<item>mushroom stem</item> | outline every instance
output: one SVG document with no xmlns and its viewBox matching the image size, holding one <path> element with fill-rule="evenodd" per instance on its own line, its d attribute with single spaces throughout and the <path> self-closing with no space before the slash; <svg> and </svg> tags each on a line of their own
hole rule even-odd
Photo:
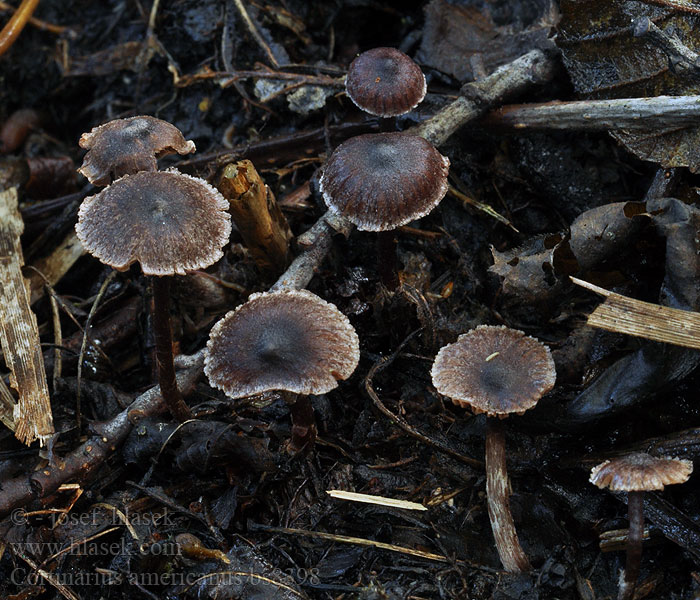
<svg viewBox="0 0 700 600">
<path fill-rule="evenodd" d="M 495 542 L 502 564 L 506 571 L 516 573 L 528 571 L 532 568 L 518 540 L 509 504 L 510 487 L 507 474 L 505 440 L 502 422 L 497 418 L 487 417 L 487 427 L 485 447 L 486 484 L 488 511 Z"/>
<path fill-rule="evenodd" d="M 395 291 L 399 286 L 396 233 L 393 229 L 388 231 L 380 231 L 377 235 L 377 251 L 378 269 L 381 281 L 386 288 L 390 291 Z"/>
<path fill-rule="evenodd" d="M 628 491 L 628 513 L 629 525 L 626 564 L 624 574 L 621 580 L 618 595 L 618 600 L 631 600 L 634 596 L 637 581 L 639 574 L 641 561 L 644 519 L 643 514 L 643 491 Z"/>
<path fill-rule="evenodd" d="M 289 449 L 293 452 L 298 452 L 311 449 L 316 439 L 316 418 L 314 415 L 314 408 L 311 404 L 311 399 L 307 396 L 299 396 L 290 392 L 282 392 L 282 396 L 284 400 L 289 406 L 289 411 L 292 416 L 292 438 L 289 443 Z"/>
<path fill-rule="evenodd" d="M 181 423 L 194 417 L 184 400 L 177 387 L 173 360 L 172 343 L 172 337 L 169 312 L 170 278 L 164 275 L 163 277 L 151 277 L 153 294 L 153 306 L 152 319 L 154 332 L 159 382 L 163 399 L 171 415 Z"/>
<path fill-rule="evenodd" d="M 298 395 L 288 392 L 283 392 L 282 394 L 285 401 L 289 406 L 292 420 L 292 434 L 289 446 L 290 450 L 295 453 L 304 450 L 309 450 L 315 442 L 317 431 L 314 412 L 309 396 L 305 395 Z"/>
</svg>

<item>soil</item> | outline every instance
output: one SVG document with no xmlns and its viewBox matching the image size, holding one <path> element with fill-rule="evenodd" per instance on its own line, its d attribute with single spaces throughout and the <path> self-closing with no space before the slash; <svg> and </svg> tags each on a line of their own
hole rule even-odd
<svg viewBox="0 0 700 600">
<path fill-rule="evenodd" d="M 0 433 L 0 593 L 2 598 L 139 598 L 586 599 L 614 597 L 625 558 L 626 499 L 589 484 L 589 468 L 616 454 L 635 449 L 693 460 L 700 455 L 697 352 L 585 327 L 585 319 L 601 298 L 568 282 L 569 273 L 635 298 L 690 309 L 697 279 L 680 268 L 698 259 L 697 235 L 686 235 L 698 209 L 697 176 L 684 168 L 665 171 L 628 153 L 608 132 L 497 132 L 477 122 L 461 129 L 439 148 L 450 160 L 450 184 L 503 216 L 512 228 L 450 193 L 431 214 L 397 232 L 400 288 L 394 293 L 381 286 L 374 235 L 363 231 L 336 237 L 307 288 L 346 313 L 361 339 L 360 366 L 334 392 L 312 398 L 319 438 L 308 452 L 289 453 L 291 422 L 285 398 L 273 393 L 234 402 L 200 378 L 186 399 L 197 419 L 178 426 L 166 412 L 136 420 L 119 442 L 48 494 L 30 474 L 53 469 L 95 434 L 155 382 L 149 284 L 137 266 L 115 275 L 91 256 L 83 255 L 53 287 L 59 306 L 62 339 L 54 338 L 52 306 L 46 296 L 35 303 L 57 434 L 47 447 L 23 446 L 5 426 Z M 428 97 L 418 108 L 389 126 L 405 130 L 452 102 L 480 64 L 456 75 L 435 65 L 469 62 L 468 57 L 426 44 L 426 4 L 422 2 L 259 0 L 242 2 L 261 39 L 253 38 L 236 0 L 176 0 L 160 3 L 150 29 L 151 4 L 140 0 L 42 0 L 34 16 L 67 29 L 59 33 L 29 24 L 0 60 L 0 122 L 26 108 L 39 120 L 1 160 L 2 173 L 28 158 L 62 158 L 65 166 L 19 187 L 25 263 L 31 266 L 52 253 L 73 229 L 81 199 L 99 191 L 76 173 L 85 152 L 77 145 L 81 134 L 111 119 L 146 114 L 171 122 L 196 144 L 197 153 L 158 161 L 215 182 L 226 162 L 249 157 L 277 199 L 295 237 L 309 229 L 326 210 L 318 188 L 319 170 L 334 146 L 354 135 L 388 127 L 357 109 L 344 94 L 341 79 L 355 54 L 376 46 L 395 46 L 417 57 L 428 80 Z M 432 387 L 430 368 L 438 349 L 480 324 L 504 325 L 522 330 L 551 347 L 558 370 L 557 385 L 533 410 L 505 421 L 511 507 L 519 537 L 534 570 L 518 575 L 502 572 L 487 513 L 484 464 L 485 417 L 456 406 Z M 638 598 L 689 599 L 700 595 L 700 512 L 697 477 L 650 495 Z M 212 325 L 253 293 L 268 290 L 281 273 L 260 270 L 235 229 L 223 259 L 202 276 L 177 277 L 170 310 L 177 354 L 192 355 L 205 346 Z M 490 15 L 477 23 L 486 37 L 533 26 L 545 2 L 444 2 Z M 560 58 L 553 82 L 533 87 L 512 103 L 577 98 Z M 326 491 L 339 489 L 410 501 L 429 508 L 422 511 L 333 499 Z M 293 107 L 277 81 L 261 75 L 277 71 L 325 79 L 320 88 L 303 87 Z M 631 229 L 621 212 L 646 199 L 660 206 Z M 28 501 L 9 504 L 10 482 L 33 480 Z M 512 41 L 488 59 L 502 65 L 528 50 Z M 607 247 L 601 231 L 620 225 L 616 245 Z M 85 327 L 92 333 L 77 371 Z M 617 202 L 618 214 L 590 212 Z M 55 378 L 55 347 L 62 351 L 61 370 Z M 671 238 L 681 263 L 668 260 Z M 576 239 L 576 219 L 590 227 Z M 668 215 L 690 210 L 687 222 Z M 438 1 L 429 10 L 449 10 Z"/>
</svg>

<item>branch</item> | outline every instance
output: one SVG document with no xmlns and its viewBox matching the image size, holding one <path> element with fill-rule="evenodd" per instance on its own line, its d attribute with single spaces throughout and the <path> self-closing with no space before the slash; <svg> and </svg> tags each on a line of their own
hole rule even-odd
<svg viewBox="0 0 700 600">
<path fill-rule="evenodd" d="M 604 130 L 615 129 L 638 130 L 677 128 L 697 125 L 700 120 L 700 95 L 692 96 L 662 96 L 647 98 L 634 98 L 541 103 L 504 106 L 487 114 L 479 123 L 480 127 L 510 130 Z"/>
<path fill-rule="evenodd" d="M 422 136 L 436 146 L 440 146 L 457 130 L 484 113 L 494 106 L 500 104 L 507 98 L 519 94 L 533 86 L 546 83 L 554 77 L 557 62 L 540 50 L 533 50 L 511 62 L 502 66 L 484 79 L 466 84 L 462 87 L 460 97 L 424 122 L 408 130 L 412 134 Z"/>
</svg>

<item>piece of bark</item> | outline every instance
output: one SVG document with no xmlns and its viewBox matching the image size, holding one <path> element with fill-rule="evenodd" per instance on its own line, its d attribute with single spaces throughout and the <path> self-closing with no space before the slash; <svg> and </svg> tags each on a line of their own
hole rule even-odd
<svg viewBox="0 0 700 600">
<path fill-rule="evenodd" d="M 6 364 L 11 369 L 10 384 L 19 392 L 19 399 L 14 409 L 15 436 L 22 442 L 28 445 L 38 438 L 42 446 L 54 433 L 50 402 L 36 318 L 30 308 L 28 285 L 21 272 L 23 261 L 20 238 L 24 225 L 18 210 L 16 188 L 10 188 L 0 193 L 0 336 Z"/>
<path fill-rule="evenodd" d="M 216 185 L 229 202 L 231 215 L 246 245 L 259 268 L 264 272 L 270 274 L 280 274 L 290 262 L 289 251 L 289 242 L 292 237 L 287 221 L 281 212 L 272 193 L 259 176 L 251 161 L 243 160 L 227 165 L 224 169 Z"/>
</svg>

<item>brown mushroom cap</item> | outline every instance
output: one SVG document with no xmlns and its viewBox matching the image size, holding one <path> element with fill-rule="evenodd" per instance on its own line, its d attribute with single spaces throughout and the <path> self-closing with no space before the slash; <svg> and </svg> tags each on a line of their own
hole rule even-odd
<svg viewBox="0 0 700 600">
<path fill-rule="evenodd" d="M 157 158 L 176 152 L 182 155 L 196 151 L 193 141 L 186 141 L 178 128 L 168 122 L 149 116 L 137 116 L 129 118 L 114 120 L 94 128 L 88 133 L 83 134 L 79 141 L 80 147 L 89 149 L 79 170 L 93 185 L 103 186 L 108 185 L 113 179 L 143 171 L 157 171 Z"/>
<path fill-rule="evenodd" d="M 232 398 L 239 398 L 274 390 L 287 391 L 305 395 L 326 393 L 337 387 L 337 380 L 344 380 L 352 374 L 359 361 L 359 339 L 348 319 L 332 304 L 305 290 L 252 294 L 247 302 L 228 314 L 213 327 L 206 349 L 204 370 L 211 385 Z"/>
<path fill-rule="evenodd" d="M 180 275 L 209 266 L 223 256 L 222 247 L 227 243 L 231 230 L 230 216 L 227 211 L 228 203 L 219 192 L 205 181 L 173 170 L 157 172 L 142 172 L 121 178 L 97 194 L 86 198 L 80 206 L 76 228 L 77 237 L 88 252 L 104 263 L 118 270 L 124 270 L 138 260 L 145 275 Z"/>
<path fill-rule="evenodd" d="M 427 214 L 442 200 L 448 189 L 447 178 L 450 162 L 422 137 L 399 133 L 364 134 L 350 139 L 335 149 L 325 166 L 320 182 L 320 189 L 329 208 L 343 215 L 362 231 L 382 231 L 394 229 Z"/>
<path fill-rule="evenodd" d="M 536 404 L 538 400 L 554 386 L 556 375 L 554 363 L 548 348 L 535 339 L 526 335 L 521 331 L 501 326 L 481 326 L 462 335 L 455 343 L 447 345 L 440 350 L 434 362 L 431 373 L 434 386 L 443 395 L 448 397 L 456 404 L 462 407 L 470 406 L 474 412 L 485 413 L 490 416 L 506 416 L 511 413 L 521 414 Z"/>
<path fill-rule="evenodd" d="M 591 469 L 590 482 L 601 488 L 608 488 L 612 491 L 623 491 L 628 492 L 637 491 L 663 490 L 665 485 L 684 483 L 689 477 L 693 469 L 692 461 L 667 457 L 661 458 L 655 457 L 645 453 L 636 453 L 606 461 Z"/>
<path fill-rule="evenodd" d="M 409 56 L 394 48 L 378 47 L 367 51 L 359 55 L 350 65 L 346 79 L 346 90 L 353 103 L 364 111 L 377 116 L 390 117 L 401 115 L 411 111 L 424 99 L 426 92 L 426 80 L 420 68 Z"/>
</svg>

